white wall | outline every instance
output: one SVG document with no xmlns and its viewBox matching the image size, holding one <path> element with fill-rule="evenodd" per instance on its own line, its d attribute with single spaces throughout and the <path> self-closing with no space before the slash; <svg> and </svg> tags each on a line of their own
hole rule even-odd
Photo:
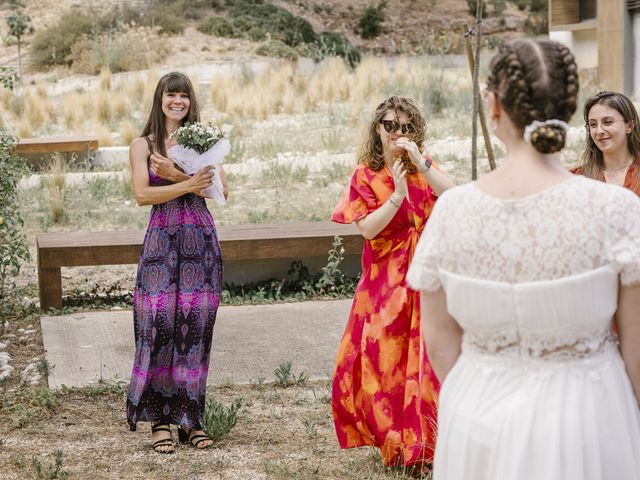
<svg viewBox="0 0 640 480">
<path fill-rule="evenodd" d="M 633 75 L 633 83 L 632 94 L 636 101 L 640 101 L 640 11 L 636 11 L 633 15 L 632 20 L 632 31 L 634 48 L 632 69 Z"/>
<path fill-rule="evenodd" d="M 550 39 L 567 45 L 573 52 L 577 62 L 579 69 L 588 69 L 597 68 L 598 64 L 597 41 L 597 31 L 594 29 L 584 29 L 586 30 L 564 31 L 553 31 L 549 32 Z"/>
</svg>

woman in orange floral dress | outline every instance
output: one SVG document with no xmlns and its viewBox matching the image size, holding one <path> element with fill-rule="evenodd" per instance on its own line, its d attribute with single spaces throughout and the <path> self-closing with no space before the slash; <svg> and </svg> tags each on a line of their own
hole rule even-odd
<svg viewBox="0 0 640 480">
<path fill-rule="evenodd" d="M 332 220 L 339 223 L 355 222 L 365 239 L 362 257 L 362 272 L 346 328 L 338 352 L 333 382 L 333 414 L 337 436 L 342 448 L 372 446 L 379 447 L 384 465 L 420 467 L 431 462 L 435 443 L 437 398 L 439 384 L 430 366 L 421 336 L 419 294 L 406 286 L 405 277 L 414 249 L 438 195 L 454 185 L 420 150 L 425 138 L 425 121 L 411 98 L 393 96 L 379 105 L 370 123 L 367 141 L 343 198 L 332 214 Z"/>
<path fill-rule="evenodd" d="M 620 93 L 608 91 L 602 91 L 591 97 L 586 101 L 584 109 L 584 116 L 587 132 L 587 146 L 582 157 L 582 162 L 579 167 L 572 169 L 572 172 L 609 183 L 618 184 L 633 191 L 640 196 L 640 123 L 637 111 L 629 98 Z"/>
</svg>

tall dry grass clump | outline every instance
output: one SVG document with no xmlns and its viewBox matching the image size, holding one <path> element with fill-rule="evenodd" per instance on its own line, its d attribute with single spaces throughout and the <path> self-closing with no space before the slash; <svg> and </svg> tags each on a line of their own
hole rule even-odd
<svg viewBox="0 0 640 480">
<path fill-rule="evenodd" d="M 66 128 L 70 131 L 77 129 L 81 122 L 81 120 L 84 116 L 84 102 L 82 97 L 78 92 L 73 92 L 62 97 L 60 101 L 62 113 L 62 119 Z"/>
<path fill-rule="evenodd" d="M 112 84 L 112 75 L 111 71 L 108 67 L 104 67 L 100 70 L 99 81 L 100 90 L 108 91 L 111 90 Z"/>
<path fill-rule="evenodd" d="M 31 130 L 36 130 L 45 124 L 49 119 L 49 111 L 48 98 L 43 98 L 30 90 L 25 93 L 24 104 L 24 114 L 22 117 L 23 120 L 28 122 L 31 127 Z"/>
<path fill-rule="evenodd" d="M 134 194 L 132 177 L 131 166 L 127 165 L 122 171 L 120 176 L 122 192 L 127 199 L 133 199 L 135 198 Z"/>
<path fill-rule="evenodd" d="M 27 138 L 32 136 L 33 130 L 31 125 L 29 121 L 27 120 L 19 120 L 17 124 L 16 131 L 19 138 Z"/>
<path fill-rule="evenodd" d="M 47 179 L 49 195 L 49 200 L 51 219 L 54 224 L 62 222 L 65 216 L 64 202 L 66 189 L 66 162 L 61 154 L 54 154 L 52 158 L 47 170 Z"/>
<path fill-rule="evenodd" d="M 127 120 L 124 120 L 121 125 L 120 134 L 121 143 L 124 145 L 128 145 L 139 135 L 138 131 L 131 121 Z"/>
<path fill-rule="evenodd" d="M 112 114 L 115 119 L 125 119 L 129 117 L 131 113 L 131 104 L 130 99 L 126 97 L 126 92 L 122 91 L 118 91 L 115 98 L 113 102 Z"/>
<path fill-rule="evenodd" d="M 99 124 L 94 127 L 96 137 L 97 135 L 99 146 L 106 147 L 113 146 L 113 136 L 111 131 L 108 127 L 104 125 Z"/>
<path fill-rule="evenodd" d="M 112 95 L 109 91 L 100 90 L 96 96 L 97 98 L 95 102 L 95 117 L 98 122 L 102 123 L 103 126 L 107 124 L 111 121 L 113 115 L 112 108 Z"/>
</svg>

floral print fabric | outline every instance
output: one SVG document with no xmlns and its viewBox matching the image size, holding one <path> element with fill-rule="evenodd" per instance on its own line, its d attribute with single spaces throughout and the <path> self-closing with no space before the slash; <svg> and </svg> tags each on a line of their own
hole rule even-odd
<svg viewBox="0 0 640 480">
<path fill-rule="evenodd" d="M 383 462 L 387 465 L 416 465 L 432 461 L 436 430 L 438 381 L 428 361 L 424 343 L 421 339 L 419 293 L 407 288 L 405 278 L 415 247 L 436 199 L 436 195 L 421 174 L 408 175 L 409 201 L 405 198 L 391 222 L 373 239 L 365 241 L 362 257 L 362 272 L 346 328 L 339 347 L 333 381 L 332 402 L 334 421 L 339 443 L 343 449 L 368 445 L 380 448 Z M 349 223 L 361 219 L 381 206 L 395 190 L 391 171 L 386 167 L 377 172 L 360 164 L 354 171 L 349 187 L 332 215 L 332 220 L 339 223 Z"/>
<path fill-rule="evenodd" d="M 136 351 L 127 401 L 127 418 L 131 430 L 135 430 L 137 421 L 146 421 L 178 424 L 188 428 L 200 429 L 203 415 L 213 329 L 220 298 L 222 279 L 222 259 L 214 221 L 203 198 L 191 193 L 165 203 L 153 205 L 147 231 L 142 247 L 133 302 Z M 150 185 L 161 185 L 166 183 L 149 170 Z"/>
</svg>

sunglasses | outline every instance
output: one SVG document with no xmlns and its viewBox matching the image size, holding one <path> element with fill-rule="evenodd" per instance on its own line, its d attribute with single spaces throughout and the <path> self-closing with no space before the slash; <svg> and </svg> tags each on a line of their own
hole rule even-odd
<svg viewBox="0 0 640 480">
<path fill-rule="evenodd" d="M 402 134 L 413 133 L 415 132 L 415 128 L 413 124 L 410 123 L 402 124 L 399 123 L 394 120 L 381 120 L 380 122 L 383 126 L 387 133 L 397 132 L 400 128 Z"/>
</svg>

